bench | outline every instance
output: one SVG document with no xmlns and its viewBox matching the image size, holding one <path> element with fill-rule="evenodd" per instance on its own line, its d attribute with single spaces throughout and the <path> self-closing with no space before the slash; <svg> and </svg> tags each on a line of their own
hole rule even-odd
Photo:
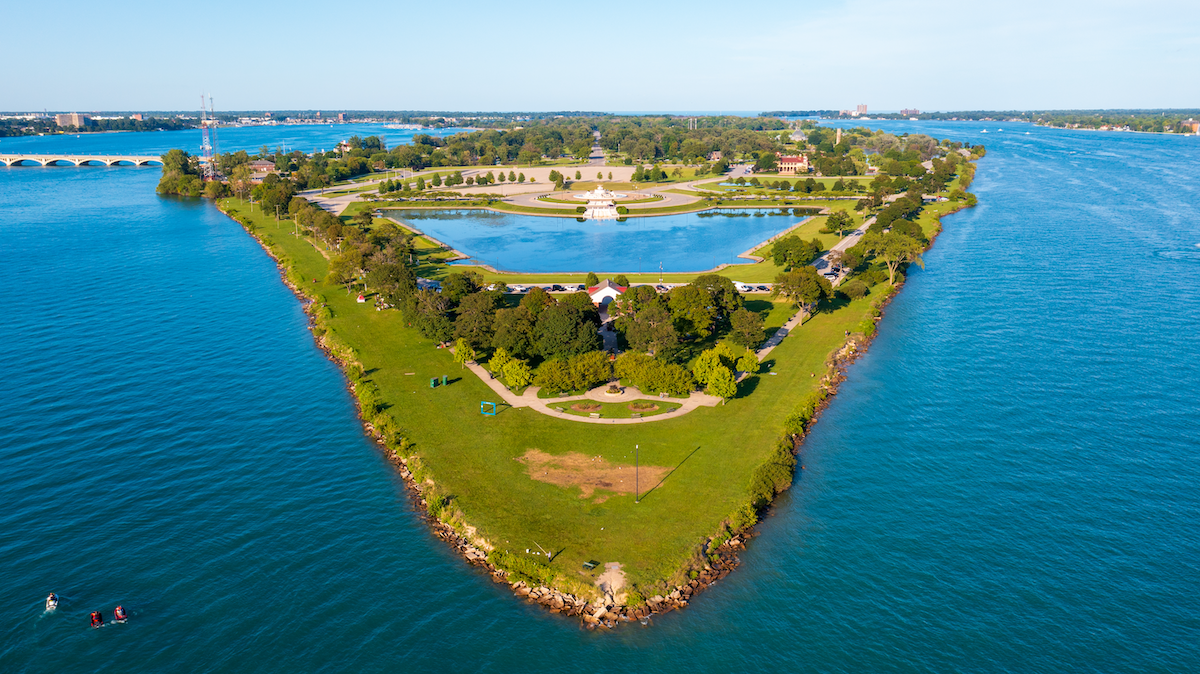
<svg viewBox="0 0 1200 674">
<path fill-rule="evenodd" d="M 632 413 L 630 418 L 638 419 L 642 417 L 643 416 L 639 413 Z"/>
<path fill-rule="evenodd" d="M 564 408 L 556 406 L 553 409 L 560 413 L 564 412 L 565 411 Z"/>
<path fill-rule="evenodd" d="M 601 418 L 601 414 L 599 413 L 591 413 L 588 415 L 592 418 Z"/>
</svg>

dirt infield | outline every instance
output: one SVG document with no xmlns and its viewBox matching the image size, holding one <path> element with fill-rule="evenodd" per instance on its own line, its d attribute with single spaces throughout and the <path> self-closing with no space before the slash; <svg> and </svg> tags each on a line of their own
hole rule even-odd
<svg viewBox="0 0 1200 674">
<path fill-rule="evenodd" d="M 526 464 L 528 474 L 533 479 L 566 488 L 580 487 L 580 498 L 589 498 L 598 490 L 624 495 L 633 493 L 635 485 L 634 466 L 606 461 L 598 456 L 587 456 L 580 453 L 571 453 L 560 456 L 554 456 L 537 449 L 530 449 L 517 460 Z M 668 467 L 642 465 L 639 470 L 641 487 L 643 492 L 659 483 L 672 469 Z M 597 502 L 607 499 L 608 495 L 601 495 Z"/>
</svg>

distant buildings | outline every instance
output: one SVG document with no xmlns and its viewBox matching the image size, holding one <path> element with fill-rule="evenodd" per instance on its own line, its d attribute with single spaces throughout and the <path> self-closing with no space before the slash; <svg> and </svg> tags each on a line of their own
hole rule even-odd
<svg viewBox="0 0 1200 674">
<path fill-rule="evenodd" d="M 908 116 L 915 116 L 920 114 L 920 110 L 916 109 L 902 109 L 900 112 L 901 115 Z"/>
<path fill-rule="evenodd" d="M 855 110 L 840 110 L 838 115 L 845 117 L 859 117 L 867 114 L 868 108 L 867 104 L 858 104 Z"/>
<path fill-rule="evenodd" d="M 86 126 L 90 123 L 90 118 L 84 115 L 77 113 L 70 113 L 66 114 L 59 114 L 55 115 L 56 124 L 60 127 L 74 127 L 78 128 Z"/>
</svg>

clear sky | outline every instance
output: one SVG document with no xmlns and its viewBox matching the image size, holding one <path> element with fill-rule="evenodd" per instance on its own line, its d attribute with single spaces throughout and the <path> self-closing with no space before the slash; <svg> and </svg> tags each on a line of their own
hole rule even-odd
<svg viewBox="0 0 1200 674">
<path fill-rule="evenodd" d="M 974 2 L 970 0 L 887 0 L 712 2 L 488 0 L 415 3 L 377 0 L 265 2 L 217 0 L 183 3 L 58 0 L 52 3 L 8 3 L 3 12 L 4 55 L 0 71 L 0 111 L 180 110 L 197 108 L 200 92 L 211 93 L 219 110 L 284 109 L 562 110 L 717 110 L 842 109 L 862 102 L 879 111 L 913 107 L 925 110 L 1200 107 L 1200 5 L 1172 0 L 1146 5 L 1125 0 Z"/>
</svg>

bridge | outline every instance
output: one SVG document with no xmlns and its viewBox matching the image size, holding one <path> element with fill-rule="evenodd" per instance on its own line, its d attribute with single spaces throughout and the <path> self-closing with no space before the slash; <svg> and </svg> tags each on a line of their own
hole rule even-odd
<svg viewBox="0 0 1200 674">
<path fill-rule="evenodd" d="M 112 155 L 90 154 L 79 155 L 59 154 L 0 154 L 0 163 L 8 167 L 26 164 L 35 164 L 41 166 L 69 165 L 74 166 L 96 165 L 111 166 L 125 165 L 148 166 L 152 164 L 162 165 L 161 155 Z"/>
</svg>

